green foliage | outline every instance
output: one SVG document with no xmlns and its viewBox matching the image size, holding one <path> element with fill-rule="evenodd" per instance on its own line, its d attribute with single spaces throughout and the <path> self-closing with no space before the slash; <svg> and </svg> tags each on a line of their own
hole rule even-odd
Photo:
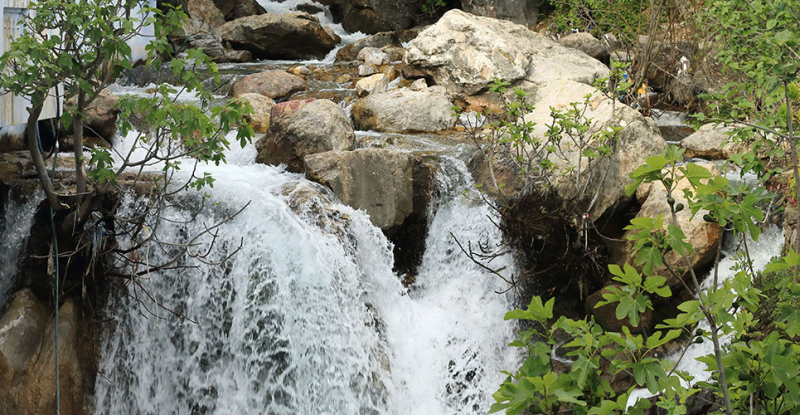
<svg viewBox="0 0 800 415">
<path fill-rule="evenodd" d="M 508 312 L 506 319 L 533 320 L 532 328 L 522 331 L 511 346 L 523 348 L 528 356 L 518 371 L 507 373 L 508 378 L 494 395 L 496 402 L 490 411 L 517 414 L 526 409 L 535 414 L 554 414 L 565 409 L 577 414 L 643 413 L 652 403 L 641 399 L 632 407 L 625 409 L 629 394 L 636 387 L 644 387 L 656 396 L 656 405 L 670 414 L 685 414 L 688 398 L 705 388 L 717 390 L 737 413 L 791 414 L 800 410 L 800 347 L 797 342 L 800 325 L 800 312 L 796 311 L 800 293 L 797 277 L 800 255 L 793 252 L 769 265 L 767 271 L 787 273 L 771 281 L 769 288 L 777 290 L 780 300 L 773 331 L 766 335 L 753 331 L 759 324 L 753 313 L 759 310 L 764 294 L 751 285 L 753 267 L 746 258 L 732 279 L 701 293 L 696 285 L 696 298 L 679 304 L 677 316 L 665 320 L 645 335 L 634 335 L 626 325 L 621 332 L 610 332 L 601 328 L 592 317 L 576 320 L 562 316 L 553 321 L 554 298 L 547 301 L 534 297 L 527 309 Z M 693 216 L 705 210 L 712 221 L 726 224 L 740 237 L 759 238 L 760 232 L 754 222 L 764 218 L 760 208 L 771 197 L 762 189 L 737 186 L 695 164 L 682 164 L 682 150 L 670 146 L 663 154 L 651 157 L 629 176 L 635 183 L 627 189 L 630 194 L 642 183 L 659 183 L 666 189 L 669 200 L 681 181 L 688 184 L 682 194 Z M 673 199 L 668 201 L 672 218 L 666 225 L 663 217 L 633 219 L 628 229 L 634 245 L 635 265 L 609 266 L 609 271 L 619 286 L 607 288 L 602 300 L 595 307 L 616 303 L 615 316 L 637 328 L 642 314 L 653 309 L 652 296 L 671 297 L 672 292 L 663 273 L 663 254 L 674 251 L 686 259 L 694 252 L 674 218 L 678 203 Z M 674 369 L 676 363 L 658 356 L 658 349 L 683 335 L 689 338 L 684 347 L 699 341 L 711 341 L 718 346 L 720 336 L 731 336 L 731 345 L 725 348 L 715 347 L 714 354 L 697 359 L 707 365 L 714 381 L 689 386 L 690 376 Z M 634 386 L 626 391 L 616 392 L 611 388 L 610 379 L 625 374 L 632 374 Z M 561 348 L 569 351 L 563 356 L 571 361 L 565 371 L 556 371 L 551 361 Z M 709 323 L 710 330 L 696 329 L 702 319 Z"/>
<path fill-rule="evenodd" d="M 631 39 L 637 37 L 639 28 L 647 26 L 647 17 L 644 12 L 646 5 L 639 1 L 631 0 L 610 1 L 606 0 L 555 0 L 550 2 L 555 7 L 551 17 L 559 33 L 569 32 L 572 28 L 584 31 L 589 31 L 598 38 L 609 32 L 614 32 Z"/>
<path fill-rule="evenodd" d="M 424 0 L 421 5 L 421 12 L 429 18 L 431 18 L 435 16 L 447 5 L 445 0 Z"/>
</svg>

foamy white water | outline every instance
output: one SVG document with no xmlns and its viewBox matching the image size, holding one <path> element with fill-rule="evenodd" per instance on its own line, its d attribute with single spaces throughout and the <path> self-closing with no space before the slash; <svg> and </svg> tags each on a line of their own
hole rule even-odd
<svg viewBox="0 0 800 415">
<path fill-rule="evenodd" d="M 0 312 L 4 311 L 6 303 L 12 293 L 10 292 L 14 286 L 19 259 L 25 248 L 27 243 L 37 206 L 42 201 L 43 195 L 40 191 L 34 192 L 21 202 L 15 201 L 10 190 L 7 197 L 8 203 L 5 209 L 2 232 L 0 232 Z"/>
</svg>

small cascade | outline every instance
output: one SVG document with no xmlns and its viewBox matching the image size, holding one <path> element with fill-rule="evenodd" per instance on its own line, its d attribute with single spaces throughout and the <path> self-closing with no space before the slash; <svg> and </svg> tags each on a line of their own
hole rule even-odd
<svg viewBox="0 0 800 415">
<path fill-rule="evenodd" d="M 29 195 L 21 202 L 16 202 L 10 190 L 7 198 L 8 202 L 2 222 L 3 229 L 0 233 L 0 313 L 5 309 L 5 305 L 13 288 L 19 259 L 25 249 L 38 205 L 44 195 L 39 191 Z"/>
</svg>

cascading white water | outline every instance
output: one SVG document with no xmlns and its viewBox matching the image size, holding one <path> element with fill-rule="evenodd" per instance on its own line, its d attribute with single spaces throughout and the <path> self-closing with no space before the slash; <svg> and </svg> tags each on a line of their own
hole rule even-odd
<svg viewBox="0 0 800 415">
<path fill-rule="evenodd" d="M 167 212 L 175 223 L 162 223 L 161 236 L 177 243 L 250 201 L 244 212 L 220 228 L 215 257 L 220 258 L 242 244 L 242 249 L 224 266 L 209 266 L 188 258 L 183 264 L 198 268 L 163 271 L 141 279 L 142 286 L 166 307 L 198 322 L 184 321 L 146 300 L 147 310 L 133 298 L 147 295 L 134 285 L 113 299 L 106 309 L 115 322 L 102 341 L 100 371 L 95 390 L 94 413 L 103 414 L 217 413 L 222 414 L 447 414 L 486 413 L 489 397 L 501 379 L 500 370 L 512 367 L 517 357 L 507 349 L 514 326 L 501 320 L 510 305 L 507 297 L 494 294 L 500 283 L 463 257 L 449 235 L 451 231 L 462 240 L 498 241 L 499 232 L 487 217 L 488 210 L 460 193 L 471 185 L 462 162 L 447 160 L 440 176 L 440 193 L 416 287 L 408 292 L 392 272 L 392 246 L 363 213 L 335 203 L 334 197 L 298 176 L 277 168 L 254 164 L 255 150 L 251 144 L 246 150 L 229 153 L 229 166 L 202 166 L 200 173 L 210 171 L 216 179 L 209 201 L 220 204 L 213 211 L 185 225 L 176 222 L 188 219 L 188 212 L 178 207 Z M 139 256 L 154 264 L 169 255 L 153 247 Z M 130 137 L 117 144 L 120 149 L 129 146 Z M 498 264 L 511 264 L 511 258 L 498 258 Z"/>
<path fill-rule="evenodd" d="M 15 201 L 10 190 L 7 198 L 8 204 L 5 209 L 2 232 L 0 232 L 0 313 L 4 310 L 8 297 L 13 286 L 20 255 L 25 248 L 30 232 L 37 206 L 42 199 L 42 192 L 36 191 L 21 202 Z"/>
</svg>

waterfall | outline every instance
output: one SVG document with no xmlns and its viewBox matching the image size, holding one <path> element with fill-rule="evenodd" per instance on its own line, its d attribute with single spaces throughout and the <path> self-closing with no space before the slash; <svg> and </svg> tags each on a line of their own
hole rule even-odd
<svg viewBox="0 0 800 415">
<path fill-rule="evenodd" d="M 18 263 L 21 255 L 25 249 L 37 207 L 44 195 L 39 191 L 27 195 L 25 199 L 19 202 L 15 200 L 14 196 L 10 190 L 7 196 L 7 204 L 2 223 L 3 228 L 0 234 L 0 313 L 4 310 L 9 296 L 14 286 Z"/>
<path fill-rule="evenodd" d="M 518 356 L 507 348 L 515 327 L 501 319 L 510 306 L 509 297 L 495 294 L 502 284 L 470 262 L 458 250 L 449 232 L 462 239 L 495 243 L 501 235 L 486 216 L 492 214 L 478 198 L 461 194 L 473 186 L 462 162 L 444 158 L 440 186 L 421 268 L 414 287 L 406 290 L 392 270 L 392 246 L 364 213 L 342 205 L 326 190 L 280 168 L 254 164 L 255 150 L 253 145 L 230 154 L 228 166 L 200 166 L 216 178 L 214 189 L 206 189 L 213 209 L 191 221 L 188 209 L 177 206 L 165 213 L 170 221 L 159 227 L 160 237 L 176 244 L 250 202 L 243 212 L 219 229 L 213 261 L 241 248 L 224 266 L 209 265 L 188 257 L 182 264 L 190 268 L 153 273 L 113 296 L 104 311 L 113 321 L 102 336 L 100 371 L 95 387 L 95 414 L 227 413 L 248 414 L 445 414 L 486 413 L 491 394 L 503 378 L 499 371 L 513 366 Z M 139 255 L 152 264 L 164 259 L 169 253 L 150 247 Z M 120 214 L 142 201 L 131 196 Z M 184 204 L 196 204 L 203 195 L 192 194 Z M 164 308 L 147 301 L 138 301 L 152 294 Z M 123 148 L 130 145 L 128 136 L 116 144 Z M 498 264 L 511 264 L 511 258 L 498 258 Z M 184 320 L 167 310 L 185 315 Z"/>
</svg>

